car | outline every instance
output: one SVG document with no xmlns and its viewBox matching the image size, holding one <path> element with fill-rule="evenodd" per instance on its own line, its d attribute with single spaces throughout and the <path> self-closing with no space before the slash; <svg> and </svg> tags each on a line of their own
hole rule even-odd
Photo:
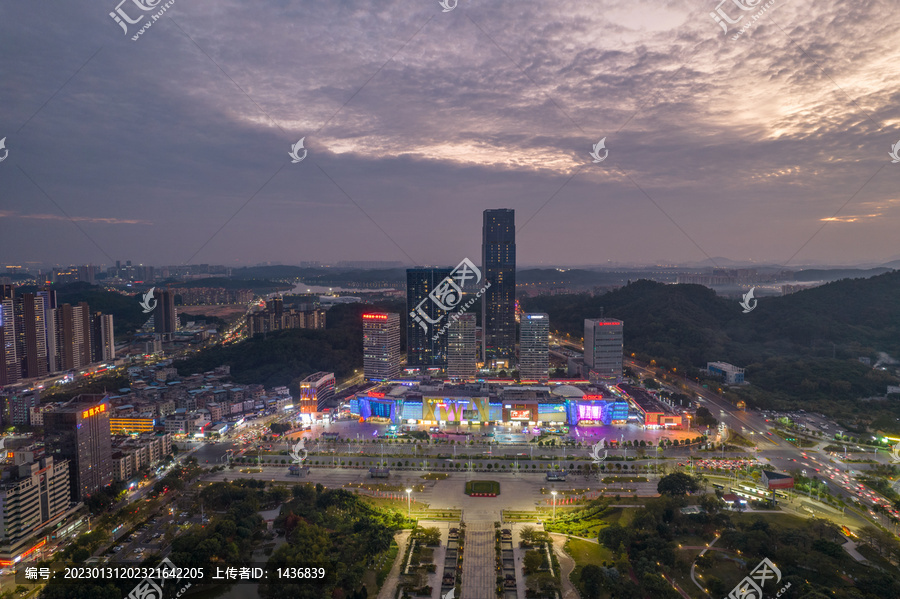
<svg viewBox="0 0 900 599">
<path fill-rule="evenodd" d="M 123 550 L 124 546 L 122 545 L 117 545 L 119 546 L 115 546 L 114 549 L 115 552 L 119 552 Z"/>
</svg>

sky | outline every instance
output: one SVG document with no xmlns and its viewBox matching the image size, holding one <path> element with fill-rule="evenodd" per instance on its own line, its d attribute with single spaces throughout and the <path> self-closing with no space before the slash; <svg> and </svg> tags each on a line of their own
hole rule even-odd
<svg viewBox="0 0 900 599">
<path fill-rule="evenodd" d="M 532 0 L 445 0 L 446 12 L 438 0 L 306 1 L 173 0 L 163 13 L 164 0 L 99 0 L 88 4 L 48 0 L 0 3 L 0 159 L 0 264 L 111 264 L 116 260 L 159 265 L 206 263 L 240 266 L 307 261 L 378 260 L 454 265 L 467 256 L 479 263 L 483 209 L 515 208 L 519 265 L 664 264 L 730 260 L 785 265 L 878 263 L 900 257 L 900 165 L 889 154 L 900 141 L 900 14 L 891 0 Z M 717 11 L 735 23 L 727 31 L 710 15 Z M 109 15 L 117 10 L 134 24 L 119 24 Z M 289 153 L 302 137 L 303 147 L 295 163 Z"/>
</svg>

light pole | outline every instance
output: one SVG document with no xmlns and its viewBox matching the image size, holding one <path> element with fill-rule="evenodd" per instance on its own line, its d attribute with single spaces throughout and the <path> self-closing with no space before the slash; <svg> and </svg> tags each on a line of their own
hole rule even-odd
<svg viewBox="0 0 900 599">
<path fill-rule="evenodd" d="M 408 500 L 408 517 L 411 517 L 411 495 L 412 489 L 408 488 L 404 491 L 406 491 Z"/>
<path fill-rule="evenodd" d="M 555 520 L 556 506 L 556 497 L 558 493 L 556 490 L 552 490 L 551 493 L 553 500 L 553 520 Z"/>
</svg>

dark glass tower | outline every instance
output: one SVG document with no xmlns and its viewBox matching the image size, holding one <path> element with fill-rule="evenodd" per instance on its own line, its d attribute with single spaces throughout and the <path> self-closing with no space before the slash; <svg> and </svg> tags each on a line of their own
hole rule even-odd
<svg viewBox="0 0 900 599">
<path fill-rule="evenodd" d="M 441 281 L 450 276 L 452 269 L 446 268 L 412 268 L 407 270 L 407 367 L 447 367 L 447 333 L 440 334 L 436 340 L 432 339 L 446 323 L 446 318 L 435 324 L 429 324 L 447 314 L 427 297 Z M 425 313 L 425 318 L 415 318 L 418 308 Z"/>
<path fill-rule="evenodd" d="M 489 281 L 490 286 L 482 296 L 483 357 L 486 368 L 513 367 L 515 360 L 516 325 L 515 318 L 516 268 L 515 214 L 513 209 L 490 209 L 483 212 L 483 230 L 482 267 L 486 285 Z"/>
</svg>

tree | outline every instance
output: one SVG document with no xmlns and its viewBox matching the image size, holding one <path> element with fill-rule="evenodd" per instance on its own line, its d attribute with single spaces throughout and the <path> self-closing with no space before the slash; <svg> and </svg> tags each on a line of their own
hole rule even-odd
<svg viewBox="0 0 900 599">
<path fill-rule="evenodd" d="M 714 418 L 708 408 L 702 406 L 697 409 L 696 414 L 696 421 L 699 426 L 713 427 L 717 426 L 718 422 L 716 418 Z"/>
<path fill-rule="evenodd" d="M 700 487 L 698 481 L 686 473 L 680 472 L 677 472 L 667 475 L 660 479 L 657 489 L 661 495 L 678 496 L 682 496 L 689 492 L 696 492 Z"/>
<path fill-rule="evenodd" d="M 598 565 L 592 564 L 587 564 L 582 568 L 581 575 L 581 580 L 584 592 L 585 599 L 600 599 L 603 589 L 604 577 L 602 569 Z"/>
<path fill-rule="evenodd" d="M 523 560 L 523 564 L 527 572 L 530 574 L 537 572 L 540 568 L 543 562 L 543 557 L 539 551 L 534 550 L 530 550 L 525 553 Z"/>
</svg>

